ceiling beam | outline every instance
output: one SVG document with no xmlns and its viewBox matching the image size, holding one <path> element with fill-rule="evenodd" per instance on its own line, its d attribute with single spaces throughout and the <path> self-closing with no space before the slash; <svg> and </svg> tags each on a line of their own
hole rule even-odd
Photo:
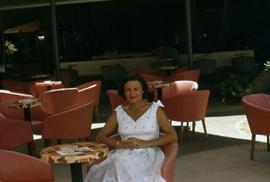
<svg viewBox="0 0 270 182">
<path fill-rule="evenodd" d="M 33 8 L 46 7 L 50 6 L 50 2 L 47 0 L 42 0 L 39 2 L 30 2 L 26 0 L 22 1 L 23 0 L 17 0 L 13 1 L 9 0 L 1 0 L 0 3 L 0 11 L 12 10 L 29 8 Z M 78 4 L 85 3 L 103 2 L 110 1 L 114 1 L 112 0 L 55 0 L 55 4 L 58 5 Z"/>
</svg>

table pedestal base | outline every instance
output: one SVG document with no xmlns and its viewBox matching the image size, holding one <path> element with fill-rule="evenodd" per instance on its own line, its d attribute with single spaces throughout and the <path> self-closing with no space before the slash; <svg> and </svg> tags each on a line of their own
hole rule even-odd
<svg viewBox="0 0 270 182">
<path fill-rule="evenodd" d="M 70 164 L 71 173 L 72 181 L 73 182 L 83 182 L 82 168 L 80 163 L 72 163 L 74 164 Z"/>
</svg>

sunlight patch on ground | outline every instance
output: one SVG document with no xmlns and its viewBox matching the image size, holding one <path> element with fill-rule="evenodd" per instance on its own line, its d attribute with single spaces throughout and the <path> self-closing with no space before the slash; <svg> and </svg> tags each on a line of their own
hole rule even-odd
<svg viewBox="0 0 270 182">
<path fill-rule="evenodd" d="M 210 117 L 206 117 L 205 121 L 206 123 L 207 133 L 213 135 L 214 135 L 231 138 L 247 140 L 251 140 L 251 135 L 248 123 L 245 115 L 234 115 L 232 116 L 228 116 Z M 198 121 L 196 123 L 195 131 L 200 133 L 204 133 L 203 132 L 202 122 Z M 266 136 L 261 135 L 257 135 L 256 137 L 256 141 L 265 142 L 266 142 Z M 180 126 L 180 122 L 175 122 L 173 121 L 172 125 L 176 126 Z"/>
</svg>

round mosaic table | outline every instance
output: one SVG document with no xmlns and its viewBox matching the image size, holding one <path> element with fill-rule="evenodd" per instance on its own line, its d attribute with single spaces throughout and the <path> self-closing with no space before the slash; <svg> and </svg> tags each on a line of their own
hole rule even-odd
<svg viewBox="0 0 270 182">
<path fill-rule="evenodd" d="M 147 84 L 155 88 L 156 90 L 157 88 L 157 96 L 160 101 L 162 98 L 162 88 L 165 87 L 169 87 L 173 85 L 173 82 L 158 81 L 155 81 L 151 82 L 147 82 Z"/>
<path fill-rule="evenodd" d="M 38 86 L 45 86 L 48 92 L 50 90 L 55 86 L 59 86 L 57 87 L 62 88 L 64 87 L 62 83 L 62 81 L 55 81 L 47 80 L 49 81 L 37 82 L 35 83 L 37 87 Z"/>
<path fill-rule="evenodd" d="M 97 160 L 99 160 L 106 157 L 109 151 L 107 145 L 101 143 L 91 142 L 80 142 L 78 143 L 66 144 L 56 145 L 45 148 L 40 152 L 41 160 L 51 163 L 55 163 L 68 164 L 70 165 L 72 180 L 74 182 L 82 182 L 83 180 L 82 170 L 81 165 L 83 163 L 91 163 Z"/>
</svg>

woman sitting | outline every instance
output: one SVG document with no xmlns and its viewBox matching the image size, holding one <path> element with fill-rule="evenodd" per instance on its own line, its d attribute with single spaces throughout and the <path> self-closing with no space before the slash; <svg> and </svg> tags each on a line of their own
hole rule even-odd
<svg viewBox="0 0 270 182">
<path fill-rule="evenodd" d="M 147 85 L 141 77 L 137 76 L 130 76 L 124 78 L 120 94 L 123 95 L 128 103 L 126 106 L 119 105 L 109 118 L 97 137 L 97 141 L 107 144 L 111 148 L 115 148 L 108 155 L 107 159 L 98 164 L 91 167 L 89 172 L 86 177 L 85 182 L 91 181 L 92 182 L 161 182 L 165 182 L 161 175 L 161 168 L 164 157 L 163 151 L 158 147 L 177 140 L 177 135 L 174 129 L 170 124 L 166 115 L 158 103 L 151 103 L 147 101 L 148 89 Z M 113 139 L 109 137 L 113 132 L 116 127 L 118 127 L 118 132 L 121 138 L 120 140 Z M 159 137 L 160 129 L 166 134 L 163 135 Z"/>
</svg>

